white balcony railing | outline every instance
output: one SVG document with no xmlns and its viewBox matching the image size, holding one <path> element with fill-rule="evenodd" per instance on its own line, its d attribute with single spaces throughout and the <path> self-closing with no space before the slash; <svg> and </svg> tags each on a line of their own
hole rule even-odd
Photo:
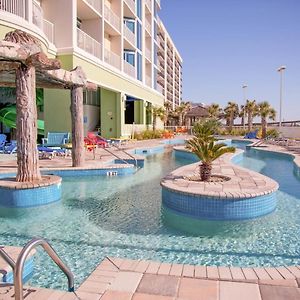
<svg viewBox="0 0 300 300">
<path fill-rule="evenodd" d="M 152 9 L 151 0 L 145 0 L 145 3 L 149 10 L 151 11 Z"/>
<path fill-rule="evenodd" d="M 124 24 L 124 35 L 125 37 L 131 44 L 135 46 L 135 42 L 136 38 L 134 33 Z"/>
<path fill-rule="evenodd" d="M 151 24 L 146 18 L 145 20 L 145 27 L 149 34 L 151 34 Z"/>
<path fill-rule="evenodd" d="M 86 0 L 86 2 L 87 2 L 100 14 L 102 14 L 102 0 Z"/>
<path fill-rule="evenodd" d="M 130 9 L 135 13 L 135 2 L 132 0 L 125 0 L 125 2 Z"/>
<path fill-rule="evenodd" d="M 93 38 L 78 28 L 77 29 L 77 46 L 87 52 L 100 59 L 101 59 L 102 53 L 102 51 L 101 44 Z"/>
<path fill-rule="evenodd" d="M 148 60 L 151 61 L 151 50 L 149 48 L 145 47 L 145 55 Z"/>
<path fill-rule="evenodd" d="M 45 19 L 43 19 L 43 30 L 48 39 L 51 43 L 54 43 L 54 24 L 49 21 Z"/>
<path fill-rule="evenodd" d="M 34 24 L 38 27 L 43 30 L 43 13 L 42 9 L 37 3 L 33 1 L 32 4 L 32 20 L 33 24 Z"/>
<path fill-rule="evenodd" d="M 104 17 L 108 23 L 109 23 L 115 28 L 116 28 L 119 32 L 121 28 L 120 24 L 120 19 L 106 4 L 104 7 Z"/>
<path fill-rule="evenodd" d="M 163 87 L 159 84 L 157 84 L 157 88 L 156 86 L 157 91 L 161 93 L 162 95 L 163 93 Z"/>
<path fill-rule="evenodd" d="M 109 64 L 113 66 L 118 69 L 120 69 L 120 56 L 116 54 L 108 49 L 105 49 L 104 54 L 104 61 Z"/>
<path fill-rule="evenodd" d="M 147 86 L 152 87 L 152 81 L 151 77 L 146 75 L 145 80 Z"/>
<path fill-rule="evenodd" d="M 126 61 L 124 59 L 124 72 L 130 76 L 134 78 L 136 78 L 136 74 L 135 67 Z"/>
<path fill-rule="evenodd" d="M 5 11 L 16 15 L 21 17 L 25 19 L 26 17 L 26 1 L 24 0 L 1 0 L 0 3 L 0 10 L 4 10 Z"/>
</svg>

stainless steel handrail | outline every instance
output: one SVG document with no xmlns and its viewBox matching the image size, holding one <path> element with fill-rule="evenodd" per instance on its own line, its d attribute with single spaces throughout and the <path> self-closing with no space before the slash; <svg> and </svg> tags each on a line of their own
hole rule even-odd
<svg viewBox="0 0 300 300">
<path fill-rule="evenodd" d="M 138 169 L 138 163 L 136 157 L 135 157 L 126 151 L 122 149 L 118 146 L 116 145 L 111 145 L 116 148 L 120 151 L 121 151 L 127 155 L 135 161 L 135 165 Z"/>
<path fill-rule="evenodd" d="M 13 271 L 15 269 L 15 265 L 16 265 L 15 261 L 3 250 L 3 246 L 0 246 L 0 256 L 9 264 Z"/>
<path fill-rule="evenodd" d="M 38 246 L 42 246 L 43 248 L 60 269 L 64 272 L 68 279 L 68 288 L 69 292 L 74 292 L 74 276 L 70 270 L 59 257 L 55 251 L 47 241 L 41 238 L 34 238 L 26 244 L 20 253 L 17 260 L 14 270 L 14 277 L 15 299 L 18 300 L 24 300 L 23 293 L 23 286 L 22 275 L 24 266 L 26 259 L 31 251 Z"/>
</svg>

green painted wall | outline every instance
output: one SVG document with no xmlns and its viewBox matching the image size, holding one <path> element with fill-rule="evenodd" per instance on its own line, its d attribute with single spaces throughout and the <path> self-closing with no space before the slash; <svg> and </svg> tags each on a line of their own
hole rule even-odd
<svg viewBox="0 0 300 300">
<path fill-rule="evenodd" d="M 100 106 L 101 122 L 101 135 L 107 138 L 112 138 L 119 137 L 118 134 L 120 131 L 121 116 L 120 115 L 120 104 L 121 100 L 120 93 L 116 93 L 105 89 L 101 89 L 100 94 L 101 92 L 101 102 Z"/>
<path fill-rule="evenodd" d="M 61 68 L 68 70 L 70 70 L 74 68 L 73 65 L 73 55 L 59 55 L 57 58 L 60 60 L 61 64 Z"/>
<path fill-rule="evenodd" d="M 70 107 L 71 103 L 70 90 L 45 89 L 44 90 L 44 111 L 45 131 L 45 135 L 47 135 L 47 132 L 71 132 L 72 127 L 71 126 L 71 116 Z"/>
<path fill-rule="evenodd" d="M 135 124 L 144 124 L 144 102 L 142 101 L 135 101 L 134 104 L 134 120 Z"/>
</svg>

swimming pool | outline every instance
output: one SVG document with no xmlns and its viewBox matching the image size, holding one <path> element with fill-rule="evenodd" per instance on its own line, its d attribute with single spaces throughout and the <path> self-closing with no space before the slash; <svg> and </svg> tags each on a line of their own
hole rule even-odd
<svg viewBox="0 0 300 300">
<path fill-rule="evenodd" d="M 161 190 L 159 184 L 162 177 L 176 168 L 190 162 L 183 159 L 175 160 L 170 151 L 146 157 L 145 167 L 135 174 L 122 177 L 86 177 L 64 178 L 62 186 L 63 197 L 61 202 L 42 207 L 26 209 L 1 209 L 0 244 L 23 245 L 34 236 L 46 237 L 75 274 L 77 287 L 105 256 L 117 256 L 137 259 L 140 258 L 170 262 L 210 265 L 265 266 L 300 264 L 300 197 L 299 180 L 293 172 L 293 162 L 289 156 L 252 150 L 246 152 L 239 165 L 252 169 L 275 179 L 281 185 L 278 194 L 278 207 L 275 212 L 263 218 L 241 222 L 219 222 L 216 227 L 210 227 L 211 223 L 203 222 L 200 233 L 187 233 L 169 225 L 169 215 L 161 206 Z M 66 288 L 66 280 L 64 276 L 43 252 L 39 252 L 36 260 L 35 273 L 30 284 L 56 288 Z M 240 147 L 245 148 L 245 144 L 236 143 Z"/>
</svg>

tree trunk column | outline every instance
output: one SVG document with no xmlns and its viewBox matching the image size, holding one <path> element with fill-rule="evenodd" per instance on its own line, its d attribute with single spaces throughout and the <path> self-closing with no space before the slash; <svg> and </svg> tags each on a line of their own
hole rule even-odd
<svg viewBox="0 0 300 300">
<path fill-rule="evenodd" d="M 18 167 L 16 181 L 19 182 L 30 182 L 41 179 L 41 173 L 40 175 L 37 145 L 37 119 L 36 96 L 36 92 L 35 88 L 36 80 L 35 67 L 22 65 L 16 70 L 16 99 L 17 121 L 17 159 Z"/>
<path fill-rule="evenodd" d="M 80 167 L 84 166 L 85 159 L 84 144 L 83 107 L 83 88 L 79 86 L 72 86 L 71 91 L 71 104 L 72 126 L 72 167 Z"/>
</svg>

